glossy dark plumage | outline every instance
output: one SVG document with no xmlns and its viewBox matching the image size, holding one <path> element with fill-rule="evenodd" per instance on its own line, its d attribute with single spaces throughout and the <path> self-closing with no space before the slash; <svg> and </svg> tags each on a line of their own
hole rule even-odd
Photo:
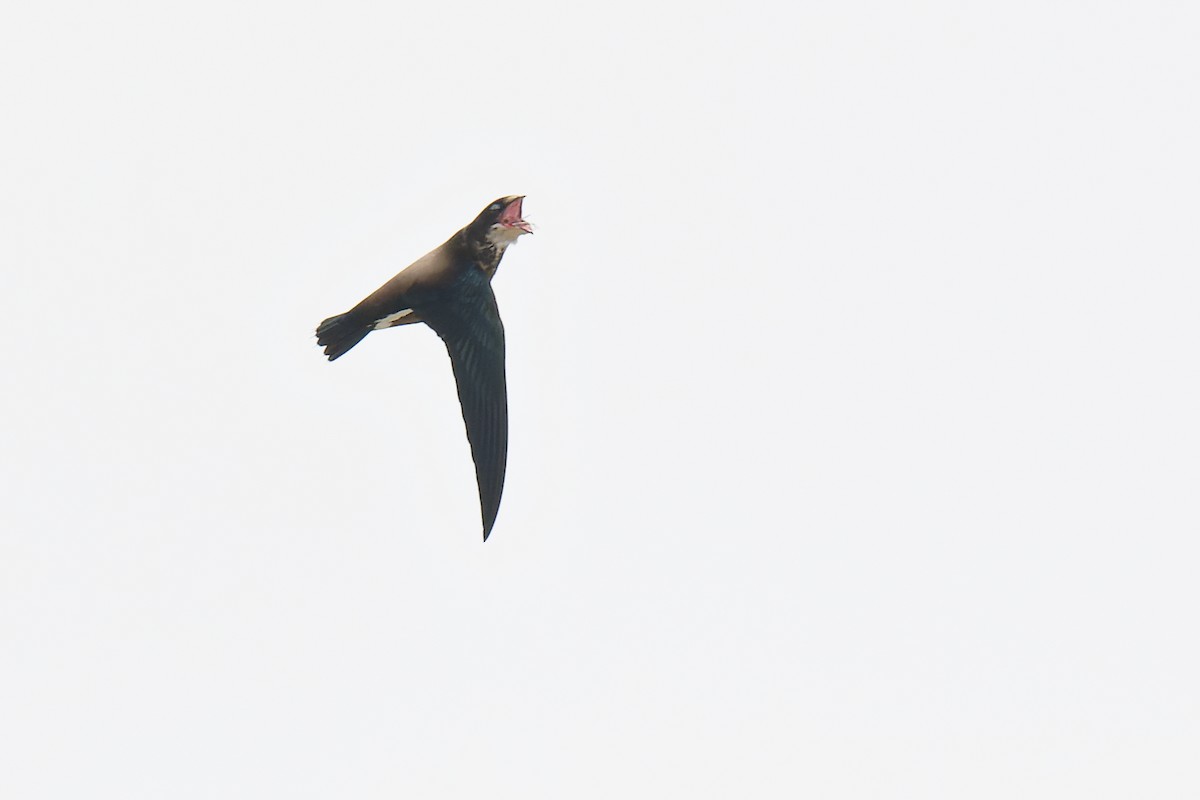
<svg viewBox="0 0 1200 800">
<path fill-rule="evenodd" d="M 466 430 L 475 463 L 485 542 L 496 520 L 504 485 L 508 433 L 504 331 L 490 283 L 507 246 L 532 228 L 521 217 L 522 196 L 508 196 L 491 203 L 476 219 L 434 250 L 406 268 L 348 312 L 324 320 L 317 328 L 318 341 L 331 361 L 345 354 L 372 331 L 422 321 L 434 330 L 445 343 L 453 368 Z"/>
</svg>

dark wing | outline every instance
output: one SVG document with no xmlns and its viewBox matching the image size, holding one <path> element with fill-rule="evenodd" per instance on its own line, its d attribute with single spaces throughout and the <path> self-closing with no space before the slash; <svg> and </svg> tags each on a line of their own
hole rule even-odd
<svg viewBox="0 0 1200 800">
<path fill-rule="evenodd" d="M 421 309 L 422 318 L 444 341 L 451 359 L 467 434 L 475 465 L 482 515 L 484 541 L 489 537 L 498 512 L 505 478 L 508 429 L 504 332 L 495 297 L 486 276 L 479 269 L 471 268 L 459 278 L 454 287 L 442 301 Z"/>
</svg>

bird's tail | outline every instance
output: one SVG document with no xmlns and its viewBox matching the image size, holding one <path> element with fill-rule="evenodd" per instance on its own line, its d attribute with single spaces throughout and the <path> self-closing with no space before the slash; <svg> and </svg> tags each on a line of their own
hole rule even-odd
<svg viewBox="0 0 1200 800">
<path fill-rule="evenodd" d="M 371 326 L 364 324 L 349 313 L 327 318 L 318 327 L 316 331 L 319 345 L 325 348 L 325 355 L 332 361 L 349 351 L 372 330 Z"/>
</svg>

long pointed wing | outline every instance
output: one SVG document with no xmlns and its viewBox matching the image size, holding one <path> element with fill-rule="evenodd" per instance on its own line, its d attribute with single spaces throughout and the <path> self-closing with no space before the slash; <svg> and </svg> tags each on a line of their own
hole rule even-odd
<svg viewBox="0 0 1200 800">
<path fill-rule="evenodd" d="M 479 270 L 471 269 L 459 279 L 458 284 L 445 300 L 421 312 L 426 323 L 435 330 L 445 343 L 452 363 L 467 434 L 475 464 L 482 516 L 484 541 L 489 537 L 498 512 L 505 478 L 508 431 L 504 332 L 495 298 L 487 279 Z"/>
</svg>

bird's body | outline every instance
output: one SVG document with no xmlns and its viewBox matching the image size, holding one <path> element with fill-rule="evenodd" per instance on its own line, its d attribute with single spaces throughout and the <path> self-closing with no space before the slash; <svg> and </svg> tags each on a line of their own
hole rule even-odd
<svg viewBox="0 0 1200 800">
<path fill-rule="evenodd" d="M 504 330 L 490 284 L 506 248 L 522 234 L 531 232 L 531 226 L 521 218 L 522 196 L 508 196 L 491 204 L 471 223 L 454 234 L 446 242 L 410 265 L 349 311 L 324 320 L 317 329 L 318 343 L 331 361 L 343 355 L 372 331 L 423 321 L 441 337 L 451 358 L 467 433 L 475 464 L 486 540 L 494 524 L 503 488 L 507 446 L 507 413 Z"/>
</svg>

